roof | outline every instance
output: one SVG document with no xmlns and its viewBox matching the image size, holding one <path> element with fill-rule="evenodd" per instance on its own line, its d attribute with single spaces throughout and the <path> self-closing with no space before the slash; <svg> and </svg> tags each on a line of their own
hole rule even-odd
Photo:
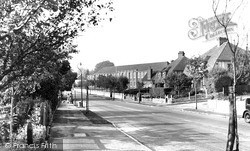
<svg viewBox="0 0 250 151">
<path fill-rule="evenodd" d="M 148 77 L 148 73 L 146 73 L 144 77 L 142 79 L 143 82 L 147 81 L 152 81 L 152 78 L 149 80 Z M 151 77 L 155 77 L 155 75 L 158 73 L 153 71 L 152 75 L 151 76 Z"/>
<path fill-rule="evenodd" d="M 226 42 L 225 41 L 222 45 L 218 46 L 216 46 L 212 48 L 208 51 L 202 55 L 200 56 L 203 58 L 206 60 L 207 60 L 207 67 L 208 71 L 211 71 L 214 67 L 216 63 L 216 62 L 220 61 L 227 62 L 231 62 L 232 57 L 232 53 L 229 47 L 229 44 Z M 245 50 L 239 47 L 238 46 L 238 50 L 241 51 L 245 51 Z M 236 45 L 232 45 L 233 47 Z"/>
<path fill-rule="evenodd" d="M 173 72 L 174 71 L 183 71 L 185 69 L 188 59 L 188 58 L 184 56 L 180 56 L 182 57 L 179 57 L 174 61 L 169 64 L 170 70 L 169 68 L 168 74 Z"/>
<path fill-rule="evenodd" d="M 154 70 L 155 71 L 159 71 L 166 67 L 168 63 L 169 62 L 157 62 L 153 63 L 137 64 L 130 65 L 116 66 L 109 67 L 105 67 L 96 72 L 95 74 L 103 74 L 108 73 L 108 74 L 117 72 L 121 71 L 136 70 L 141 71 L 145 71 L 149 69 L 150 68 Z"/>
<path fill-rule="evenodd" d="M 168 75 L 169 74 L 173 72 L 179 71 L 183 72 L 186 66 L 188 59 L 188 58 L 184 56 L 181 56 L 179 57 L 175 60 L 166 66 L 165 67 L 163 70 L 160 71 L 163 72 L 165 71 Z M 153 74 L 155 75 L 152 75 L 152 79 L 158 82 L 164 82 L 161 76 L 159 77 L 158 78 L 157 74 Z"/>
<path fill-rule="evenodd" d="M 211 71 L 212 70 L 214 66 L 217 61 L 218 57 L 219 58 L 226 60 L 231 60 L 231 57 L 229 57 L 229 53 L 227 52 L 221 53 L 224 51 L 230 50 L 228 49 L 224 49 L 226 48 L 227 42 L 223 43 L 223 44 L 219 46 L 215 46 L 208 51 L 202 55 L 200 56 L 203 58 L 207 60 L 207 67 L 208 71 Z"/>
</svg>

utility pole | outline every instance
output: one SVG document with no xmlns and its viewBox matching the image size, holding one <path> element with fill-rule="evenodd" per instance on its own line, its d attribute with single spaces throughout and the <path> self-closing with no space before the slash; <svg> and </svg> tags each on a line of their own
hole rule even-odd
<svg viewBox="0 0 250 151">
<path fill-rule="evenodd" d="M 81 74 L 81 103 L 80 107 L 83 107 L 83 99 L 82 86 L 82 71 Z"/>
<path fill-rule="evenodd" d="M 86 89 L 86 113 L 88 113 L 89 109 L 89 97 L 88 90 L 89 88 L 87 84 Z"/>
</svg>

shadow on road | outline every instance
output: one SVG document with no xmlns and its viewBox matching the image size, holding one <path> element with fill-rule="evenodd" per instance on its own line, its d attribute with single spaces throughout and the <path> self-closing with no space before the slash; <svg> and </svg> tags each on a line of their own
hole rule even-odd
<svg viewBox="0 0 250 151">
<path fill-rule="evenodd" d="M 103 118 L 97 114 L 91 111 L 85 112 L 87 111 L 82 111 L 82 112 L 84 115 L 85 116 L 94 124 L 111 124 L 111 123 Z"/>
</svg>

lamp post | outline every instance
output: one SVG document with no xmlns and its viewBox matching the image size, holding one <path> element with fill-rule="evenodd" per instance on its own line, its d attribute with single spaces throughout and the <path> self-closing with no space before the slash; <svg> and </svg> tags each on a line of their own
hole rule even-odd
<svg viewBox="0 0 250 151">
<path fill-rule="evenodd" d="M 80 70 L 81 74 L 80 73 L 81 79 L 81 102 L 80 107 L 83 107 L 83 99 L 82 86 L 82 70 L 77 64 L 77 68 Z M 82 66 L 81 62 L 79 65 Z"/>
<path fill-rule="evenodd" d="M 88 78 L 89 72 L 87 71 L 85 76 L 86 82 L 85 80 L 86 86 L 86 113 L 90 112 L 89 111 L 89 91 L 88 93 L 89 87 L 89 83 Z"/>
</svg>

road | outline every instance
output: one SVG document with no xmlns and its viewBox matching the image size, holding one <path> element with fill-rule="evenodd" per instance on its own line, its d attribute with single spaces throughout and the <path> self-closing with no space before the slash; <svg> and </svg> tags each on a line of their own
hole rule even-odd
<svg viewBox="0 0 250 151">
<path fill-rule="evenodd" d="M 129 103 L 121 101 L 114 101 L 97 98 L 90 98 L 90 110 L 91 110 L 100 115 L 107 120 L 111 122 L 130 137 L 151 149 L 157 151 L 207 151 L 224 151 L 226 146 L 226 142 L 228 127 L 228 118 L 223 117 L 221 116 L 197 113 L 193 112 L 182 111 L 167 107 L 162 107 L 142 105 L 134 103 Z M 243 119 L 239 119 L 238 122 L 240 142 L 240 151 L 246 151 L 250 149 L 250 124 L 244 123 Z"/>
</svg>

